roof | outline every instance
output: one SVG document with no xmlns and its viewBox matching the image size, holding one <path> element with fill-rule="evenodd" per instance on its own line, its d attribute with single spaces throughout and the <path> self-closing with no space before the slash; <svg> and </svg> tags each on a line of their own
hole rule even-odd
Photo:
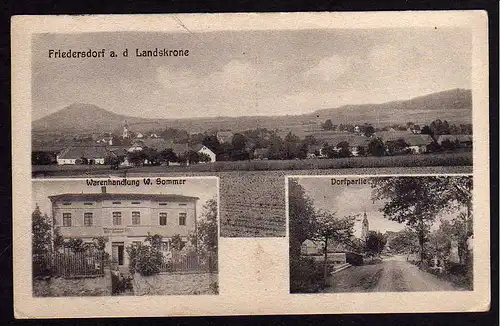
<svg viewBox="0 0 500 326">
<path fill-rule="evenodd" d="M 211 151 L 211 152 L 215 153 L 214 150 L 205 145 L 201 144 L 197 144 L 190 146 L 190 150 L 192 150 L 196 152 L 197 152 L 204 148 L 204 147 Z"/>
<path fill-rule="evenodd" d="M 162 151 L 167 149 L 172 148 L 173 142 L 164 140 L 165 139 L 159 138 L 152 138 L 150 139 L 146 139 L 142 140 L 142 141 L 146 147 L 150 148 L 155 149 L 158 151 Z"/>
<path fill-rule="evenodd" d="M 125 193 L 67 193 L 52 196 L 48 196 L 51 202 L 73 200 L 82 200 L 97 201 L 117 199 L 128 200 L 141 200 L 164 201 L 176 201 L 187 202 L 197 200 L 200 198 L 198 197 L 187 196 L 172 194 L 147 194 Z"/>
<path fill-rule="evenodd" d="M 340 143 L 345 141 L 345 142 L 349 143 L 349 146 L 368 146 L 371 139 L 365 136 L 348 133 L 328 132 L 324 132 L 320 133 L 312 134 L 312 135 L 322 146 L 326 141 L 330 145 L 335 146 Z"/>
<path fill-rule="evenodd" d="M 430 144 L 434 141 L 433 140 L 431 136 L 427 134 L 413 134 L 403 138 L 406 143 L 410 146 L 425 146 Z"/>
<path fill-rule="evenodd" d="M 375 133 L 376 137 L 378 137 L 384 141 L 384 142 L 389 141 L 395 141 L 399 139 L 407 139 L 407 137 L 414 135 L 413 133 L 406 130 L 402 131 L 398 130 L 390 130 L 388 131 L 380 131 Z"/>
<path fill-rule="evenodd" d="M 76 146 L 72 147 L 69 147 L 65 149 L 59 154 L 58 159 L 78 159 L 83 157 L 89 159 L 94 159 L 103 158 L 107 157 L 110 153 L 105 147 L 101 146 Z"/>
<path fill-rule="evenodd" d="M 472 142 L 472 135 L 465 135 L 461 134 L 459 135 L 439 135 L 437 141 L 440 145 L 443 141 L 448 140 L 453 142 L 456 140 L 458 140 L 460 142 Z"/>
</svg>

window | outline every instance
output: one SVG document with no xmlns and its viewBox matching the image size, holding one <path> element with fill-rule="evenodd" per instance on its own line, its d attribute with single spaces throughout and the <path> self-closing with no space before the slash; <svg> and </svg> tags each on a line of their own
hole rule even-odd
<svg viewBox="0 0 500 326">
<path fill-rule="evenodd" d="M 113 219 L 113 225 L 121 225 L 121 212 L 114 212 L 112 213 Z"/>
<path fill-rule="evenodd" d="M 94 204 L 91 202 L 86 202 L 83 204 L 89 206 L 92 205 Z"/>
<path fill-rule="evenodd" d="M 180 203 L 179 206 L 186 206 L 188 204 L 182 203 Z"/>
<path fill-rule="evenodd" d="M 188 214 L 184 213 L 179 213 L 179 225 L 186 225 L 186 215 Z"/>
<path fill-rule="evenodd" d="M 166 225 L 167 223 L 167 213 L 162 212 L 160 213 L 159 214 L 159 224 L 162 225 Z"/>
<path fill-rule="evenodd" d="M 69 227 L 70 225 L 71 227 L 71 213 L 63 213 L 63 226 Z"/>
<path fill-rule="evenodd" d="M 137 212 L 132 212 L 132 224 L 135 225 L 139 225 L 140 223 L 140 212 L 139 212 L 135 211 Z"/>
<path fill-rule="evenodd" d="M 164 202 L 160 202 L 159 205 L 161 206 L 165 206 L 168 204 Z"/>
<path fill-rule="evenodd" d="M 71 205 L 71 202 L 63 202 L 63 205 Z"/>
<path fill-rule="evenodd" d="M 140 202 L 134 201 L 136 202 L 132 202 L 131 204 L 140 204 Z"/>
<path fill-rule="evenodd" d="M 93 213 L 89 212 L 85 213 L 84 214 L 84 226 L 89 227 L 93 225 Z"/>
<path fill-rule="evenodd" d="M 112 202 L 112 204 L 121 204 L 121 202 L 119 201 L 116 201 Z"/>
</svg>

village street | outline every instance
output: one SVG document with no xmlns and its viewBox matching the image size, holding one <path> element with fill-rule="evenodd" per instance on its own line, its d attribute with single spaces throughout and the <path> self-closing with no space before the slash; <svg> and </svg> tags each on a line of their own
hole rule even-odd
<svg viewBox="0 0 500 326">
<path fill-rule="evenodd" d="M 449 283 L 439 279 L 435 276 L 420 270 L 414 265 L 406 261 L 405 256 L 385 257 L 382 263 L 377 264 L 358 266 L 353 266 L 330 276 L 328 282 L 330 286 L 322 292 L 390 292 L 413 291 L 445 291 L 460 290 Z"/>
</svg>

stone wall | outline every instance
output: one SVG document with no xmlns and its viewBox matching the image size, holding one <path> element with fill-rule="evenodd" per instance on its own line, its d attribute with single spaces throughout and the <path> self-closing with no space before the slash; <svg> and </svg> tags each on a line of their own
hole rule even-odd
<svg viewBox="0 0 500 326">
<path fill-rule="evenodd" d="M 43 279 L 33 279 L 33 296 L 38 297 L 49 297 L 72 296 L 104 296 L 111 295 L 111 279 L 109 271 L 105 271 L 105 276 L 103 277 L 86 278 L 66 279 L 62 277 L 55 277 Z"/>
<path fill-rule="evenodd" d="M 136 272 L 133 279 L 134 295 L 185 295 L 208 294 L 218 294 L 218 274 L 214 273 L 168 273 L 151 276 L 142 276 Z"/>
</svg>

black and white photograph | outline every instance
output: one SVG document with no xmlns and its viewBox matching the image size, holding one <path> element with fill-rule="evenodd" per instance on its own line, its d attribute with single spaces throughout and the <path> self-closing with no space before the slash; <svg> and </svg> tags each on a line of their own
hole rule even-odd
<svg viewBox="0 0 500 326">
<path fill-rule="evenodd" d="M 57 297 L 62 296 L 177 295 L 218 294 L 218 205 L 217 178 L 189 178 L 183 179 L 146 178 L 142 179 L 74 179 L 33 181 L 32 234 L 32 267 L 33 297 Z"/>
<path fill-rule="evenodd" d="M 458 27 L 438 28 L 430 26 L 418 28 L 342 29 L 316 30 L 188 32 L 164 33 L 155 32 L 47 33 L 34 35 L 32 41 L 32 172 L 33 178 L 88 176 L 132 176 L 163 173 L 171 175 L 217 175 L 221 177 L 221 236 L 285 236 L 283 177 L 288 174 L 330 174 L 338 169 L 356 173 L 407 173 L 412 172 L 471 173 L 473 140 L 471 75 L 472 65 L 472 35 L 470 29 Z"/>
<path fill-rule="evenodd" d="M 288 178 L 290 252 L 290 293 L 382 292 L 443 291 L 473 291 L 473 215 L 472 202 L 473 180 L 471 175 L 455 175 L 451 176 L 436 175 L 432 176 L 395 176 L 385 177 L 345 176 Z"/>
<path fill-rule="evenodd" d="M 459 11 L 327 12 L 20 16 L 12 17 L 12 168 L 14 300 L 16 318 L 213 316 L 220 315 L 412 313 L 486 311 L 491 303 L 490 256 L 488 38 L 488 13 L 471 10 Z"/>
</svg>

